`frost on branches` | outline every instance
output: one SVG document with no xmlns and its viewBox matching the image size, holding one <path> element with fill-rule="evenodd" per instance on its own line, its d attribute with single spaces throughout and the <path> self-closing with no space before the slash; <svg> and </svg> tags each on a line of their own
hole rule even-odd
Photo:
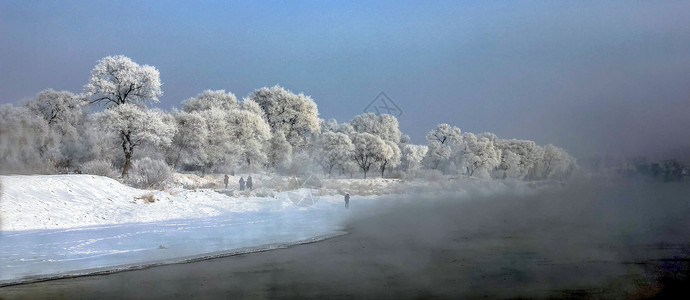
<svg viewBox="0 0 690 300">
<path fill-rule="evenodd" d="M 201 166 L 203 176 L 207 171 L 221 166 L 232 166 L 238 164 L 246 164 L 248 168 L 265 163 L 266 159 L 265 147 L 271 137 L 270 128 L 262 116 L 261 111 L 257 104 L 251 100 L 246 100 L 238 104 L 235 96 L 222 90 L 215 91 L 207 90 L 197 96 L 183 102 L 183 112 L 198 116 L 201 120 L 193 123 L 199 132 L 199 136 L 191 136 L 195 133 L 187 129 L 180 130 L 175 140 L 179 140 L 185 147 L 184 153 L 188 154 L 185 162 Z M 191 139 L 191 143 L 184 142 Z"/>
<path fill-rule="evenodd" d="M 433 174 L 462 174 L 473 177 L 526 180 L 560 180 L 569 177 L 577 167 L 576 160 L 562 149 L 552 145 L 540 146 L 532 141 L 500 138 L 492 133 L 473 134 L 447 123 L 438 124 L 426 134 L 426 145 L 411 145 L 409 136 L 400 132 L 398 120 L 393 115 L 365 113 L 356 116 L 348 122 L 340 123 L 335 119 L 319 120 L 317 106 L 310 96 L 294 93 L 279 86 L 259 88 L 240 102 L 233 93 L 222 90 L 205 90 L 196 96 L 182 102 L 181 110 L 166 112 L 147 108 L 147 104 L 157 102 L 162 93 L 159 73 L 153 66 L 137 64 L 125 56 L 109 56 L 98 61 L 81 95 L 65 91 L 44 90 L 18 108 L 8 104 L 0 107 L 0 172 L 24 173 L 31 172 L 89 172 L 113 176 L 113 165 L 121 166 L 123 181 L 142 187 L 156 187 L 173 169 L 198 170 L 202 176 L 208 171 L 235 170 L 254 172 L 262 165 L 270 172 L 298 174 L 311 173 L 318 164 L 329 177 L 347 174 L 351 177 L 360 170 L 365 179 L 372 167 L 385 176 L 412 178 L 425 175 L 417 171 L 423 168 L 434 169 Z M 87 104 L 100 104 L 98 113 L 89 113 L 84 109 Z M 136 159 L 140 164 L 130 172 Z"/>
<path fill-rule="evenodd" d="M 319 134 L 320 130 L 317 106 L 314 101 L 310 97 L 303 94 L 295 94 L 279 86 L 275 86 L 270 88 L 264 87 L 253 92 L 248 98 L 257 103 L 261 108 L 268 123 L 271 128 L 273 133 L 282 132 L 287 140 L 293 148 L 302 148 L 306 147 L 309 140 L 306 138 L 313 133 Z"/>
<path fill-rule="evenodd" d="M 52 173 L 54 162 L 59 154 L 57 139 L 52 133 L 48 124 L 44 119 L 38 118 L 25 107 L 15 107 L 11 105 L 0 105 L 0 170 L 4 173 L 29 173 L 33 172 L 46 173 Z"/>
<path fill-rule="evenodd" d="M 225 92 L 225 90 L 206 90 L 195 97 L 186 100 L 182 102 L 183 110 L 187 112 L 196 112 L 208 110 L 214 108 L 226 111 L 235 110 L 238 106 L 238 102 L 234 94 Z"/>
<path fill-rule="evenodd" d="M 404 171 L 408 173 L 408 175 L 414 175 L 413 173 L 421 167 L 422 161 L 427 154 L 429 147 L 424 145 L 417 145 L 407 144 L 402 148 L 401 155 L 402 153 L 401 161 L 401 165 Z"/>
<path fill-rule="evenodd" d="M 321 159 L 324 169 L 330 177 L 333 177 L 333 172 L 334 168 L 342 168 L 351 158 L 354 151 L 354 147 L 349 137 L 346 134 L 329 131 L 322 134 L 320 142 L 320 150 L 319 155 Z"/>
<path fill-rule="evenodd" d="M 384 140 L 379 137 L 369 133 L 353 133 L 352 141 L 354 148 L 353 159 L 363 173 L 365 180 L 370 167 L 374 164 L 380 161 L 387 151 L 391 151 L 389 147 Z"/>
<path fill-rule="evenodd" d="M 89 97 L 90 103 L 104 103 L 109 106 L 126 104 L 130 103 L 142 106 L 145 106 L 146 102 L 158 102 L 158 97 L 162 95 L 161 84 L 159 72 L 155 67 L 147 65 L 140 66 L 129 58 L 121 55 L 116 56 L 109 56 L 101 59 L 93 69 L 91 73 L 91 77 L 88 84 L 84 87 L 86 96 Z"/>
<path fill-rule="evenodd" d="M 39 92 L 34 99 L 31 99 L 23 105 L 33 114 L 44 120 L 48 125 L 53 136 L 59 146 L 59 154 L 55 161 L 55 167 L 60 168 L 75 168 L 79 166 L 79 161 L 87 156 L 88 148 L 82 141 L 88 133 L 85 127 L 86 115 L 84 108 L 88 103 L 82 95 L 76 95 L 67 91 L 56 91 L 50 89 Z"/>
<path fill-rule="evenodd" d="M 465 133 L 463 136 L 463 148 L 462 152 L 463 158 L 463 163 L 467 176 L 474 176 L 476 171 L 480 177 L 488 177 L 490 171 L 500 163 L 500 152 L 488 138 L 484 137 L 478 137 L 471 133 Z"/>
<path fill-rule="evenodd" d="M 148 143 L 155 146 L 166 146 L 170 144 L 175 131 L 175 127 L 163 121 L 163 112 L 156 110 L 144 110 L 134 104 L 123 104 L 108 109 L 100 113 L 95 117 L 102 129 L 117 134 L 118 138 L 117 142 L 121 145 L 125 160 L 121 176 L 126 177 L 131 166 L 131 160 L 135 150 L 144 143 Z"/>
<path fill-rule="evenodd" d="M 441 162 L 450 160 L 453 156 L 453 146 L 458 146 L 462 140 L 461 130 L 457 127 L 453 127 L 445 123 L 437 125 L 435 128 L 427 133 L 426 137 L 428 144 L 428 149 L 427 166 L 437 170 Z"/>
</svg>

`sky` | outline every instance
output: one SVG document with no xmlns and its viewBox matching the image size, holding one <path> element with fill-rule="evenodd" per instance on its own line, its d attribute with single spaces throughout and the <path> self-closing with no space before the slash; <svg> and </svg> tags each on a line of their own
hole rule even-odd
<svg viewBox="0 0 690 300">
<path fill-rule="evenodd" d="M 690 157 L 690 2 L 684 1 L 374 1 L 14 1 L 0 0 L 0 103 L 18 104 L 46 88 L 81 92 L 98 60 L 109 55 L 126 55 L 138 63 L 155 66 L 160 71 L 164 94 L 156 106 L 167 110 L 207 89 L 226 89 L 242 99 L 258 88 L 277 85 L 310 95 L 317 103 L 321 118 L 344 122 L 361 113 L 380 92 L 385 92 L 403 112 L 399 118 L 401 130 L 411 136 L 413 143 L 425 143 L 424 135 L 438 123 L 449 123 L 471 133 L 493 132 L 502 138 L 519 138 L 558 145 L 579 158 L 608 155 L 617 156 Z"/>
</svg>

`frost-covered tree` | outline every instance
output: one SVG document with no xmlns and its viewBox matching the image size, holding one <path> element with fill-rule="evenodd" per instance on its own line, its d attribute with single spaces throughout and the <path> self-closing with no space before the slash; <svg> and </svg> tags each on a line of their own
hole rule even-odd
<svg viewBox="0 0 690 300">
<path fill-rule="evenodd" d="M 381 177 L 383 178 L 387 167 L 395 167 L 399 165 L 401 161 L 401 157 L 402 155 L 399 146 L 395 143 L 391 141 L 385 140 L 384 143 L 385 144 L 382 148 L 382 150 L 378 157 L 377 162 L 381 171 Z"/>
<path fill-rule="evenodd" d="M 507 140 L 503 140 L 499 139 L 495 144 L 502 152 L 502 162 L 499 168 L 505 171 L 508 177 L 511 177 L 519 179 L 526 179 L 536 177 L 535 171 L 535 167 L 538 161 L 543 155 L 543 148 L 537 145 L 534 141 L 513 139 Z M 514 158 L 508 159 L 508 156 L 512 156 L 511 153 L 516 155 L 519 157 L 519 161 L 516 166 L 512 161 Z"/>
<path fill-rule="evenodd" d="M 156 110 L 145 110 L 134 104 L 129 103 L 116 106 L 97 114 L 96 118 L 102 129 L 117 134 L 118 138 L 118 143 L 122 148 L 125 160 L 121 176 L 126 177 L 131 167 L 131 161 L 135 150 L 144 143 L 148 143 L 155 146 L 166 146 L 170 144 L 175 132 L 175 127 L 163 121 L 163 112 Z"/>
<path fill-rule="evenodd" d="M 198 112 L 205 121 L 207 134 L 203 145 L 201 149 L 197 154 L 196 160 L 200 162 L 202 176 L 205 176 L 206 172 L 222 165 L 236 165 L 240 160 L 241 146 L 233 142 L 232 137 L 233 132 L 231 125 L 228 121 L 228 112 L 216 107 Z"/>
<path fill-rule="evenodd" d="M 385 141 L 379 137 L 369 133 L 358 133 L 353 134 L 351 139 L 354 147 L 353 159 L 362 171 L 364 173 L 364 177 L 366 180 L 367 173 L 372 165 L 380 161 L 382 156 L 388 147 Z"/>
<path fill-rule="evenodd" d="M 256 114 L 249 105 L 249 109 L 237 109 L 230 111 L 227 115 L 227 120 L 231 134 L 230 139 L 239 147 L 240 153 L 240 160 L 245 161 L 250 169 L 253 163 L 258 164 L 264 163 L 266 159 L 266 155 L 263 150 L 264 146 L 271 137 L 270 128 L 260 114 Z"/>
<path fill-rule="evenodd" d="M 0 172 L 5 173 L 32 173 L 37 172 L 41 173 L 52 172 L 52 168 L 55 160 L 59 155 L 58 140 L 45 119 L 37 117 L 25 107 L 17 107 L 10 105 L 0 105 Z"/>
<path fill-rule="evenodd" d="M 321 131 L 322 133 L 331 132 L 338 132 L 338 130 L 340 126 L 337 121 L 337 120 L 332 118 L 328 120 L 321 123 Z"/>
<path fill-rule="evenodd" d="M 460 128 L 451 126 L 451 125 L 444 123 L 439 124 L 432 130 L 427 133 L 426 138 L 429 144 L 436 142 L 441 145 L 452 144 L 458 144 L 462 141 L 462 136 Z"/>
<path fill-rule="evenodd" d="M 101 160 L 112 162 L 117 157 L 121 150 L 121 146 L 113 145 L 113 141 L 117 140 L 118 134 L 110 131 L 104 130 L 100 123 L 99 114 L 89 114 L 86 118 L 83 133 L 84 138 L 83 142 L 86 149 L 85 154 L 84 161 Z"/>
<path fill-rule="evenodd" d="M 273 134 L 267 145 L 266 154 L 267 156 L 266 165 L 269 170 L 274 170 L 278 167 L 286 167 L 290 165 L 292 156 L 292 146 L 288 142 L 284 134 L 280 131 Z"/>
<path fill-rule="evenodd" d="M 230 111 L 238 108 L 238 102 L 234 94 L 227 92 L 226 94 L 225 90 L 206 90 L 196 96 L 188 99 L 182 102 L 182 107 L 185 112 L 195 112 L 207 110 L 215 108 L 225 111 Z"/>
<path fill-rule="evenodd" d="M 29 110 L 47 121 L 48 125 L 64 127 L 63 131 L 76 134 L 77 130 L 75 124 L 79 123 L 84 116 L 83 108 L 87 103 L 83 98 L 68 91 L 56 91 L 52 89 L 48 89 L 38 93 L 35 98 L 26 102 L 25 105 Z"/>
<path fill-rule="evenodd" d="M 330 177 L 332 177 L 332 172 L 335 167 L 341 166 L 351 159 L 354 149 L 354 147 L 349 137 L 346 134 L 329 131 L 322 134 L 320 142 L 320 150 L 319 154 L 324 168 Z"/>
<path fill-rule="evenodd" d="M 461 129 L 457 128 L 445 123 L 439 124 L 432 130 L 427 133 L 426 137 L 428 144 L 428 150 L 426 160 L 428 166 L 437 170 L 441 162 L 450 160 L 453 156 L 453 149 L 455 148 L 457 153 L 457 146 L 461 143 L 462 139 Z"/>
<path fill-rule="evenodd" d="M 306 146 L 308 142 L 308 138 L 313 133 L 319 133 L 320 129 L 317 106 L 312 98 L 301 93 L 295 94 L 279 86 L 275 86 L 270 88 L 265 87 L 257 90 L 252 93 L 249 98 L 257 103 L 263 110 L 264 116 L 272 130 L 273 133 L 279 132 L 283 132 L 286 139 L 293 148 L 302 148 Z"/>
<path fill-rule="evenodd" d="M 499 164 L 496 169 L 502 171 L 502 178 L 519 178 L 523 176 L 521 171 L 520 164 L 520 156 L 512 151 L 506 149 L 501 151 L 501 158 Z"/>
<path fill-rule="evenodd" d="M 436 140 L 432 140 L 428 146 L 428 150 L 426 159 L 427 163 L 427 166 L 433 169 L 437 169 L 442 161 L 445 161 L 451 158 L 451 152 L 452 154 L 451 147 L 448 145 L 442 144 Z"/>
<path fill-rule="evenodd" d="M 231 93 L 220 90 L 215 91 L 207 90 L 194 97 L 186 100 L 182 103 L 183 110 L 188 113 L 197 113 L 204 119 L 206 135 L 200 149 L 196 152 L 195 159 L 202 170 L 203 175 L 207 170 L 222 165 L 245 163 L 250 168 L 255 164 L 262 164 L 266 159 L 265 146 L 270 137 L 270 128 L 262 116 L 263 112 L 256 102 L 250 99 L 245 99 L 242 103 L 238 103 L 235 96 Z"/>
<path fill-rule="evenodd" d="M 568 177 L 577 166 L 575 159 L 562 149 L 550 144 L 544 147 L 543 154 L 537 165 L 537 171 L 541 176 L 541 178 L 548 179 L 546 178 L 560 179 Z"/>
<path fill-rule="evenodd" d="M 402 134 L 399 128 L 399 122 L 394 116 L 386 114 L 377 115 L 372 113 L 365 113 L 355 116 L 349 123 L 356 132 L 372 134 L 379 137 L 384 140 L 396 143 L 400 143 Z"/>
<path fill-rule="evenodd" d="M 195 165 L 201 165 L 202 163 L 198 158 L 198 154 L 203 151 L 203 147 L 208 138 L 208 129 L 205 119 L 197 112 L 174 111 L 172 115 L 174 119 L 174 123 L 177 128 L 176 132 L 172 139 L 171 145 L 167 148 L 166 155 L 167 163 L 175 169 L 180 163 Z"/>
<path fill-rule="evenodd" d="M 35 98 L 30 100 L 25 103 L 25 107 L 35 115 L 45 120 L 56 138 L 59 145 L 60 155 L 57 163 L 62 167 L 76 167 L 77 162 L 86 155 L 86 149 L 84 132 L 85 128 L 84 124 L 86 115 L 83 109 L 87 103 L 83 97 L 67 91 L 56 91 L 49 89 L 39 92 Z"/>
<path fill-rule="evenodd" d="M 418 145 L 408 144 L 404 145 L 401 151 L 402 154 L 401 163 L 403 170 L 411 174 L 420 168 L 422 161 L 427 154 L 428 150 L 428 146 L 424 145 Z"/>
<path fill-rule="evenodd" d="M 496 134 L 489 132 L 484 132 L 477 135 L 478 138 L 482 138 L 482 137 L 486 138 L 495 144 L 499 142 L 500 140 Z"/>
<path fill-rule="evenodd" d="M 346 134 L 349 136 L 356 132 L 352 126 L 348 123 L 343 123 L 345 124 L 340 124 L 337 131 L 338 132 Z"/>
<path fill-rule="evenodd" d="M 116 56 L 109 56 L 100 60 L 91 72 L 91 77 L 88 84 L 85 87 L 85 94 L 91 103 L 104 103 L 109 106 L 127 104 L 131 103 L 141 106 L 145 106 L 146 102 L 158 102 L 158 97 L 162 95 L 160 76 L 159 72 L 155 67 L 147 65 L 139 65 L 126 56 L 118 55 Z"/>
<path fill-rule="evenodd" d="M 240 104 L 242 110 L 248 111 L 260 116 L 263 116 L 263 112 L 261 108 L 258 104 L 258 103 L 251 99 L 247 98 L 245 98 Z"/>
<path fill-rule="evenodd" d="M 465 133 L 463 136 L 463 148 L 462 152 L 463 158 L 463 164 L 466 171 L 466 175 L 470 176 L 474 176 L 477 171 L 480 171 L 478 175 L 484 177 L 488 176 L 488 172 L 500 164 L 500 152 L 488 138 L 484 137 L 478 137 L 471 133 Z"/>
</svg>

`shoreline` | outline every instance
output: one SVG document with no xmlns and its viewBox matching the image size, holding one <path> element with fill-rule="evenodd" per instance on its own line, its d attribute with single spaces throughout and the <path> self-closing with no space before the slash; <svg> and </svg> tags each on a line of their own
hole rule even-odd
<svg viewBox="0 0 690 300">
<path fill-rule="evenodd" d="M 220 251 L 176 258 L 135 264 L 130 264 L 72 271 L 62 273 L 41 275 L 26 277 L 15 280 L 6 280 L 0 281 L 0 288 L 31 284 L 42 282 L 83 277 L 107 275 L 123 272 L 142 270 L 162 266 L 181 264 L 185 264 L 234 256 L 248 254 L 284 249 L 304 244 L 315 243 L 342 236 L 349 233 L 345 231 L 338 231 L 331 234 L 321 235 L 314 237 L 293 242 L 277 243 Z"/>
</svg>

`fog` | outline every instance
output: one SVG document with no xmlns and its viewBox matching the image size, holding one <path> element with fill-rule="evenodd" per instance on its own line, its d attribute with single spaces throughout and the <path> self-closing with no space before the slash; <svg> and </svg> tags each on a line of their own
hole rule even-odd
<svg viewBox="0 0 690 300">
<path fill-rule="evenodd" d="M 566 186 L 549 188 L 534 193 L 487 195 L 433 199 L 412 197 L 403 201 L 392 199 L 367 217 L 355 216 L 350 223 L 353 233 L 384 245 L 385 253 L 363 251 L 360 255 L 375 255 L 382 271 L 420 290 L 428 290 L 431 295 L 450 295 L 516 297 L 588 296 L 624 298 L 655 295 L 671 295 L 687 281 L 687 262 L 690 238 L 690 204 L 687 200 L 690 185 L 662 183 L 644 181 L 599 183 L 580 181 Z"/>
<path fill-rule="evenodd" d="M 582 181 L 558 187 L 548 187 L 518 192 L 487 193 L 486 189 L 471 189 L 463 196 L 412 196 L 408 198 L 390 197 L 374 202 L 354 196 L 346 213 L 351 216 L 345 225 L 348 235 L 320 242 L 265 252 L 93 277 L 54 281 L 4 288 L 2 292 L 11 297 L 30 293 L 32 297 L 137 298 L 184 298 L 202 294 L 208 297 L 276 298 L 293 297 L 368 297 L 380 299 L 451 297 L 527 298 L 576 297 L 615 298 L 666 297 L 687 293 L 690 226 L 688 195 L 690 187 L 687 183 L 663 183 L 643 181 L 617 181 L 599 182 Z"/>
</svg>

